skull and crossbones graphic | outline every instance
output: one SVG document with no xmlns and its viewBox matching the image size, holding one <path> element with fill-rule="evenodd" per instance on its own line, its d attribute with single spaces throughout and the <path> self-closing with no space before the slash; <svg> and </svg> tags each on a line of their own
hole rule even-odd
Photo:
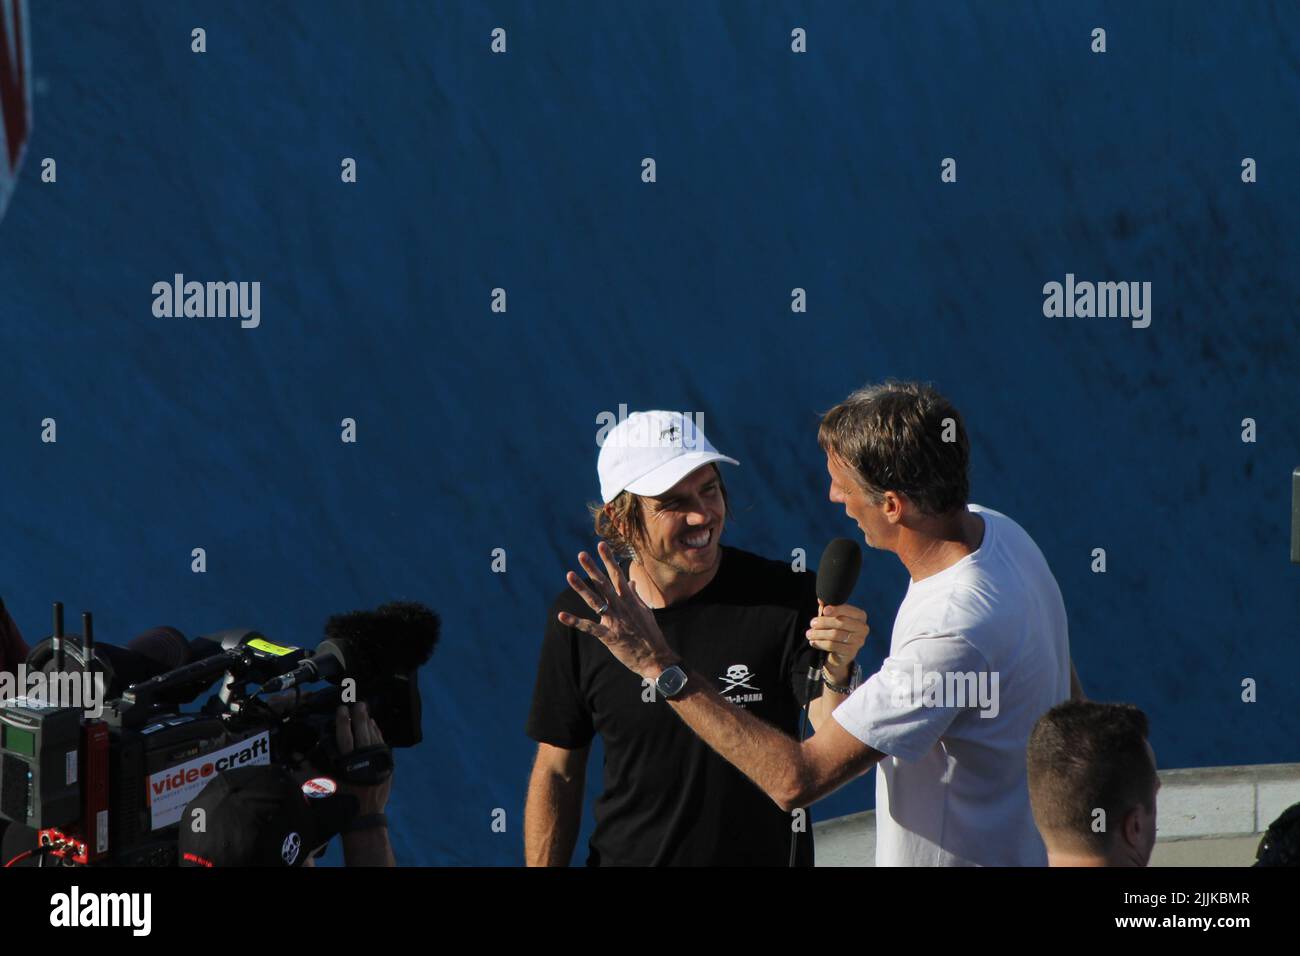
<svg viewBox="0 0 1300 956">
<path fill-rule="evenodd" d="M 747 682 L 754 677 L 746 665 L 729 665 L 724 676 L 718 678 L 728 684 L 721 690 L 724 695 L 740 687 L 756 692 L 760 690 Z"/>
</svg>

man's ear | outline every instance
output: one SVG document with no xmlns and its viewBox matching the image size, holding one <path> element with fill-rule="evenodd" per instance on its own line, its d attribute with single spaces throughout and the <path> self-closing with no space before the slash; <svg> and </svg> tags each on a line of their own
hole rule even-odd
<svg viewBox="0 0 1300 956">
<path fill-rule="evenodd" d="M 903 505 L 906 500 L 904 496 L 892 491 L 884 491 L 885 517 L 892 523 L 899 523 L 903 517 Z"/>
<path fill-rule="evenodd" d="M 627 529 L 624 522 L 617 520 L 614 515 L 614 509 L 612 504 L 605 504 L 603 508 L 605 515 L 617 533 L 624 541 L 628 541 L 627 533 Z"/>
<path fill-rule="evenodd" d="M 1142 842 L 1142 824 L 1140 808 L 1136 806 L 1125 813 L 1121 825 L 1121 837 L 1129 847 L 1139 847 Z"/>
</svg>

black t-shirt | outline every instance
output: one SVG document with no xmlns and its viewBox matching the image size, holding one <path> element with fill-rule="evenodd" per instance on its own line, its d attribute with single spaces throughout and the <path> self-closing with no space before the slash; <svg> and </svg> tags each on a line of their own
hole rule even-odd
<svg viewBox="0 0 1300 956">
<path fill-rule="evenodd" d="M 793 820 L 752 782 L 708 747 L 672 710 L 642 679 L 619 663 L 596 638 L 560 624 L 555 615 L 562 610 L 593 620 L 596 616 L 572 589 L 566 589 L 551 606 L 527 731 L 534 740 L 567 749 L 584 748 L 598 732 L 605 749 L 604 788 L 594 807 L 596 824 L 587 865 L 788 865 Z M 693 598 L 653 612 L 669 646 L 684 659 L 683 667 L 698 678 L 705 676 L 724 697 L 792 736 L 797 735 L 808 669 L 815 655 L 804 634 L 817 611 L 814 575 L 726 546 L 715 578 Z M 812 865 L 811 817 L 799 839 L 799 865 Z"/>
</svg>

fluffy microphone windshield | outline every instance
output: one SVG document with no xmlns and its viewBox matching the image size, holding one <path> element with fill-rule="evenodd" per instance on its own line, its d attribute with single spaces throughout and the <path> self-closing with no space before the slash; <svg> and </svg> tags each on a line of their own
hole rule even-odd
<svg viewBox="0 0 1300 956">
<path fill-rule="evenodd" d="M 440 636 L 440 619 L 436 613 L 423 605 L 415 602 L 390 602 L 374 610 L 358 611 L 332 616 L 325 625 L 325 639 L 348 649 L 349 669 L 368 674 L 411 671 L 425 664 L 430 658 Z"/>
</svg>

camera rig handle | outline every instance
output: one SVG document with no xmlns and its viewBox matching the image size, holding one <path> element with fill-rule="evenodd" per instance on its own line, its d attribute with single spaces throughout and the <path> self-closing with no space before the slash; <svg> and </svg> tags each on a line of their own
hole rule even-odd
<svg viewBox="0 0 1300 956">
<path fill-rule="evenodd" d="M 350 753 L 337 757 L 337 768 L 340 776 L 349 783 L 360 786 L 373 786 L 384 782 L 392 775 L 394 764 L 391 748 L 383 744 L 377 744 L 355 750 Z"/>
</svg>

